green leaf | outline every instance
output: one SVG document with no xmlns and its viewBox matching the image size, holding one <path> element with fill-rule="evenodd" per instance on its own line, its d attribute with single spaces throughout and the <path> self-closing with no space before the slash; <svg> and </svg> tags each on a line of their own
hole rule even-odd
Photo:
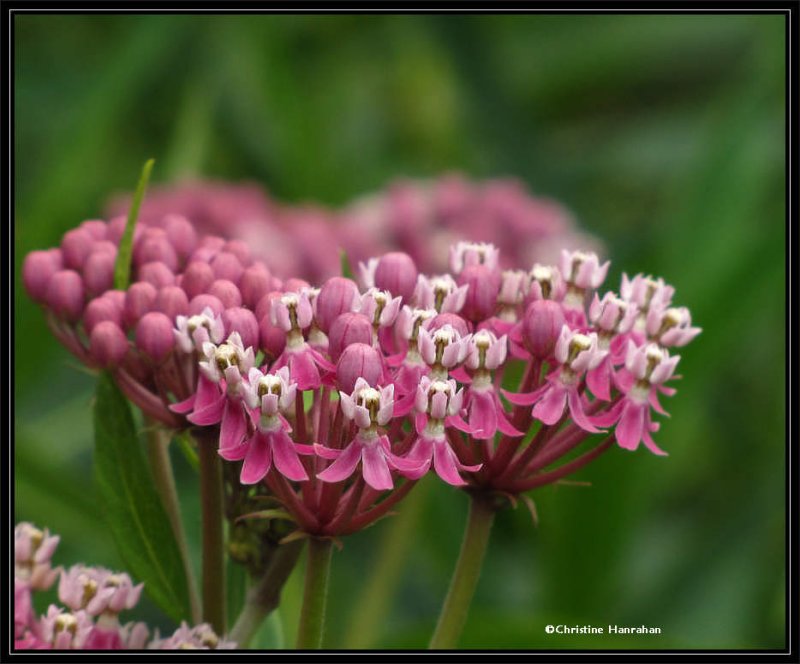
<svg viewBox="0 0 800 664">
<path fill-rule="evenodd" d="M 149 159 L 144 165 L 128 214 L 125 230 L 120 241 L 114 272 L 114 288 L 120 290 L 126 290 L 129 284 L 130 276 L 130 266 L 132 254 L 134 230 L 139 211 L 155 159 Z"/>
<path fill-rule="evenodd" d="M 341 270 L 342 276 L 350 279 L 355 280 L 355 278 L 353 270 L 346 252 L 343 248 L 340 251 L 340 260 Z"/>
<path fill-rule="evenodd" d="M 280 613 L 280 609 L 277 608 L 269 614 L 251 640 L 248 648 L 258 650 L 279 650 L 284 648 L 283 627 Z"/>
<path fill-rule="evenodd" d="M 128 403 L 107 372 L 103 372 L 98 381 L 94 412 L 95 447 L 94 458 L 94 474 L 99 497 L 111 532 L 128 572 L 138 581 L 144 581 L 146 593 L 174 620 L 189 619 L 190 611 L 186 580 L 179 549 L 166 514 L 162 506 L 137 435 L 132 414 Z"/>
</svg>

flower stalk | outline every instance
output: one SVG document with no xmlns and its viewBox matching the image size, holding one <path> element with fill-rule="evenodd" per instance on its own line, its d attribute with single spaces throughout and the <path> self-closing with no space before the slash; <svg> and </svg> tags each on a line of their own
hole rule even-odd
<svg viewBox="0 0 800 664">
<path fill-rule="evenodd" d="M 332 548 L 332 539 L 312 538 L 308 542 L 308 552 L 302 609 L 301 610 L 296 647 L 298 650 L 321 649 L 324 633 L 324 625 Z"/>
</svg>

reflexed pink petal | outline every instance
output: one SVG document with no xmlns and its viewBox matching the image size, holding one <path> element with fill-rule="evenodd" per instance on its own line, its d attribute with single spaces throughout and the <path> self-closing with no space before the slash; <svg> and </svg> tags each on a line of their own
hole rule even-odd
<svg viewBox="0 0 800 664">
<path fill-rule="evenodd" d="M 602 427 L 607 427 L 612 425 L 617 422 L 626 403 L 625 399 L 616 403 L 607 411 L 591 417 L 591 420 L 594 425 Z"/>
<path fill-rule="evenodd" d="M 456 368 L 449 371 L 449 376 L 452 378 L 463 384 L 468 385 L 472 383 L 472 379 L 469 375 L 466 370 L 462 365 Z"/>
<path fill-rule="evenodd" d="M 169 409 L 173 412 L 183 414 L 190 412 L 194 408 L 194 404 L 197 396 L 193 394 L 185 400 L 178 402 L 169 405 Z"/>
<path fill-rule="evenodd" d="M 352 475 L 361 458 L 361 445 L 354 441 L 348 447 L 344 449 L 339 458 L 323 471 L 316 476 L 326 482 L 339 482 L 346 479 Z"/>
<path fill-rule="evenodd" d="M 316 450 L 314 445 L 309 445 L 297 443 L 293 442 L 293 446 L 296 452 L 301 455 L 312 455 L 316 454 Z"/>
<path fill-rule="evenodd" d="M 248 440 L 243 443 L 233 448 L 219 449 L 218 454 L 224 459 L 231 461 L 238 461 L 244 459 L 250 447 L 250 440 Z"/>
<path fill-rule="evenodd" d="M 596 398 L 607 401 L 610 400 L 611 364 L 610 358 L 606 356 L 599 366 L 587 372 L 586 377 L 586 382 L 589 389 Z"/>
<path fill-rule="evenodd" d="M 187 419 L 194 424 L 201 426 L 207 426 L 219 423 L 222 418 L 225 405 L 227 399 L 224 393 L 218 396 L 216 400 L 208 404 L 203 408 L 196 410 L 191 414 L 187 416 Z"/>
<path fill-rule="evenodd" d="M 433 445 L 433 463 L 435 471 L 439 477 L 448 483 L 454 486 L 462 486 L 467 484 L 458 474 L 457 461 L 455 454 L 446 442 L 440 442 Z"/>
<path fill-rule="evenodd" d="M 472 430 L 472 434 L 474 438 L 487 440 L 493 438 L 498 426 L 498 421 L 494 399 L 494 394 L 491 392 L 481 392 L 471 391 L 470 396 L 469 425 Z"/>
<path fill-rule="evenodd" d="M 255 484 L 265 477 L 271 468 L 272 456 L 271 447 L 267 435 L 262 432 L 257 432 L 251 440 L 248 451 L 243 464 L 240 477 L 240 481 L 244 484 Z"/>
<path fill-rule="evenodd" d="M 233 448 L 241 444 L 247 432 L 247 425 L 243 408 L 241 402 L 238 401 L 226 400 L 220 430 L 219 449 L 226 449 Z"/>
<path fill-rule="evenodd" d="M 446 426 L 451 426 L 462 432 L 472 435 L 474 435 L 473 429 L 470 424 L 463 420 L 460 415 L 453 415 L 445 418 L 445 422 Z"/>
<path fill-rule="evenodd" d="M 326 359 L 322 354 L 317 351 L 313 349 L 308 349 L 311 355 L 318 367 L 328 372 L 336 372 L 336 366 Z"/>
<path fill-rule="evenodd" d="M 506 399 L 511 403 L 515 405 L 528 406 L 533 404 L 540 399 L 547 385 L 529 393 L 515 393 L 502 389 L 501 392 Z"/>
<path fill-rule="evenodd" d="M 533 409 L 533 417 L 540 420 L 547 425 L 552 425 L 559 421 L 563 414 L 567 400 L 567 391 L 563 387 L 550 385 L 548 390 L 544 393 L 540 401 L 536 403 Z"/>
<path fill-rule="evenodd" d="M 601 431 L 594 426 L 584 411 L 583 403 L 577 389 L 568 390 L 568 401 L 570 413 L 574 422 L 581 428 L 590 433 L 597 433 Z"/>
<path fill-rule="evenodd" d="M 660 456 L 667 456 L 668 453 L 659 448 L 653 440 L 651 436 L 649 431 L 645 428 L 643 435 L 643 441 L 645 446 L 653 453 Z"/>
<path fill-rule="evenodd" d="M 315 443 L 313 446 L 313 450 L 316 455 L 329 460 L 337 459 L 341 454 L 342 450 L 330 448 Z"/>
<path fill-rule="evenodd" d="M 515 428 L 507 418 L 502 404 L 496 394 L 494 394 L 495 406 L 495 411 L 497 418 L 497 428 L 504 434 L 511 437 L 518 437 L 524 435 L 524 433 Z"/>
<path fill-rule="evenodd" d="M 292 379 L 296 382 L 299 390 L 315 389 L 320 386 L 320 374 L 310 352 L 310 347 L 298 352 L 291 353 L 288 361 Z"/>
<path fill-rule="evenodd" d="M 294 446 L 293 442 L 283 430 L 281 430 L 267 435 L 272 447 L 273 460 L 277 469 L 287 478 L 294 481 L 303 481 L 309 478 L 299 458 Z"/>
<path fill-rule="evenodd" d="M 409 413 L 410 413 L 414 406 L 416 393 L 412 391 L 407 394 L 402 398 L 395 401 L 394 404 L 393 417 L 404 417 Z"/>
<path fill-rule="evenodd" d="M 434 442 L 427 438 L 419 437 L 405 457 L 407 461 L 419 462 L 421 464 L 417 470 L 406 471 L 405 475 L 411 479 L 417 479 L 427 473 L 432 460 Z"/>
<path fill-rule="evenodd" d="M 664 410 L 659 401 L 658 396 L 657 390 L 651 389 L 648 396 L 648 400 L 653 409 L 658 413 L 665 416 L 669 417 L 669 413 Z"/>
<path fill-rule="evenodd" d="M 382 450 L 378 444 L 362 446 L 362 471 L 365 482 L 376 490 L 380 491 L 385 490 L 391 490 L 394 486 L 386 459 Z"/>
<path fill-rule="evenodd" d="M 647 405 L 643 404 L 637 404 L 627 401 L 616 428 L 616 438 L 620 447 L 631 450 L 635 450 L 638 446 L 642 438 L 645 428 L 645 413 L 647 409 Z"/>
</svg>

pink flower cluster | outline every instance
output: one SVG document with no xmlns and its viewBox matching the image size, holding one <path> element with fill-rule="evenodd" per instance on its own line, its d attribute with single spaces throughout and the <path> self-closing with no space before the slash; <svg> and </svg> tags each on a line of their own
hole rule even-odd
<svg viewBox="0 0 800 664">
<path fill-rule="evenodd" d="M 339 272 L 339 256 L 331 249 L 343 248 L 354 263 L 395 249 L 409 254 L 422 272 L 437 273 L 447 270 L 446 247 L 462 238 L 493 243 L 501 249 L 505 267 L 555 261 L 561 248 L 598 246 L 597 241 L 577 231 L 569 213 L 555 201 L 531 196 L 521 182 L 511 179 L 473 181 L 455 173 L 431 180 L 397 180 L 382 191 L 362 198 L 338 211 L 315 205 L 288 206 L 276 202 L 255 184 L 234 185 L 212 182 L 189 182 L 176 186 L 154 187 L 139 211 L 141 224 L 157 226 L 165 216 L 178 213 L 191 220 L 199 232 L 243 240 L 255 256 L 265 261 L 276 275 L 301 277 L 319 283 Z M 126 213 L 131 197 L 117 196 L 108 204 L 109 217 Z"/>
<path fill-rule="evenodd" d="M 15 585 L 14 602 L 15 648 L 19 650 L 37 649 L 48 650 L 195 649 L 233 649 L 235 644 L 218 637 L 208 625 L 202 624 L 190 629 L 185 623 L 168 639 L 160 639 L 157 634 L 151 640 L 148 627 L 142 622 L 119 623 L 119 614 L 137 605 L 144 584 L 134 586 L 128 574 L 111 572 L 102 568 L 77 565 L 67 570 L 51 567 L 51 560 L 60 539 L 23 521 L 15 527 Z M 33 593 L 50 589 L 58 576 L 58 598 L 63 606 L 50 605 L 42 616 L 37 616 L 33 604 Z"/>
</svg>

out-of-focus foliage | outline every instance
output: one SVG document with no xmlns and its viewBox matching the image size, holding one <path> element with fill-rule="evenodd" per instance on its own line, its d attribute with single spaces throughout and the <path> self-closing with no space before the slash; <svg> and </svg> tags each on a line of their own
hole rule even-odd
<svg viewBox="0 0 800 664">
<path fill-rule="evenodd" d="M 157 158 L 153 181 L 162 183 L 186 175 L 260 181 L 281 200 L 340 204 L 399 175 L 426 176 L 457 169 L 476 177 L 513 175 L 571 208 L 586 229 L 604 238 L 614 263 L 607 285 L 614 288 L 622 271 L 660 274 L 677 287 L 677 304 L 688 305 L 704 333 L 682 353 L 680 387 L 657 439 L 669 458 L 615 450 L 578 474 L 592 487 L 561 485 L 534 493 L 541 521 L 534 529 L 524 508 L 500 514 L 462 646 L 487 648 L 778 648 L 784 645 L 784 418 L 785 390 L 784 275 L 784 22 L 779 16 L 60 16 L 24 15 L 15 18 L 16 271 L 26 251 L 56 245 L 64 231 L 99 213 L 109 193 L 132 189 L 145 158 Z M 50 338 L 42 316 L 16 285 L 15 333 L 16 514 L 63 535 L 58 560 L 122 567 L 91 490 L 91 378 Z M 446 485 L 432 483 L 416 499 L 407 537 L 392 538 L 393 518 L 351 539 L 335 557 L 327 646 L 346 646 L 358 630 L 348 621 L 383 549 L 384 583 L 394 593 L 386 610 L 360 611 L 378 618 L 371 646 L 425 647 L 447 586 L 466 513 L 466 497 Z M 547 636 L 546 623 L 661 626 L 661 637 Z M 174 457 L 191 540 L 200 542 L 193 472 L 177 451 Z M 285 592 L 280 621 L 291 644 L 301 588 L 294 576 Z M 141 617 L 170 626 L 151 604 L 142 603 Z"/>
</svg>

